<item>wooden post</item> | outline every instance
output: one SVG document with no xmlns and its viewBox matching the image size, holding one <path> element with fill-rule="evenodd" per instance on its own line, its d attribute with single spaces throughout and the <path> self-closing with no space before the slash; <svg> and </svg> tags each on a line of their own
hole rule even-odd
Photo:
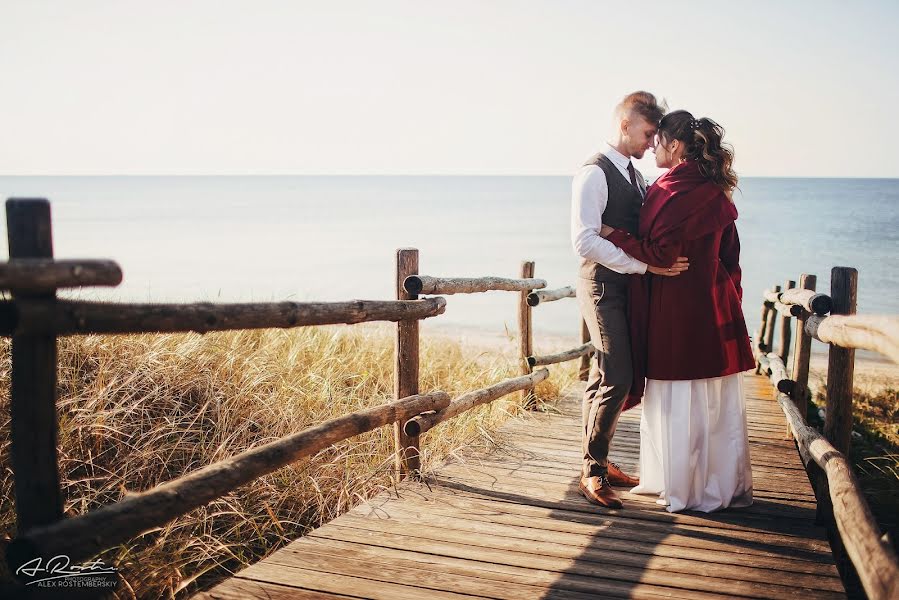
<svg viewBox="0 0 899 600">
<path fill-rule="evenodd" d="M 759 328 L 757 331 L 755 339 L 755 345 L 752 349 L 754 355 L 758 356 L 771 350 L 764 348 L 764 343 L 767 326 L 767 321 L 771 312 L 771 308 L 767 300 L 763 300 Z M 757 357 L 755 374 L 761 374 L 761 363 Z M 760 348 L 762 353 L 757 352 L 756 348 Z"/>
<path fill-rule="evenodd" d="M 793 354 L 792 378 L 796 383 L 792 397 L 793 401 L 801 415 L 807 420 L 807 410 L 809 397 L 808 384 L 812 338 L 805 331 L 805 324 L 809 314 L 803 311 L 797 320 L 797 334 Z M 800 288 L 814 291 L 816 287 L 816 275 L 802 274 L 799 283 Z"/>
<path fill-rule="evenodd" d="M 852 422 L 852 400 L 855 350 L 830 344 L 827 377 L 827 393 L 824 435 L 838 451 L 848 454 L 851 436 Z M 831 297 L 833 304 L 831 314 L 840 315 L 856 314 L 857 296 L 857 270 L 849 267 L 834 267 L 831 272 Z"/>
<path fill-rule="evenodd" d="M 20 335 L 12 337 L 11 412 L 11 444 L 12 466 L 14 472 L 17 519 L 17 530 L 20 535 L 37 526 L 50 524 L 62 519 L 62 499 L 57 457 L 57 420 L 56 409 L 57 359 L 56 336 L 45 335 Z M 6 204 L 9 252 L 10 258 L 51 258 L 53 254 L 50 203 L 44 199 L 9 199 Z M 13 299 L 25 301 L 33 299 L 53 302 L 56 296 L 56 290 L 32 295 L 12 291 Z"/>
<path fill-rule="evenodd" d="M 760 324 L 756 334 L 756 345 L 758 346 L 763 344 L 767 327 L 767 321 L 771 306 L 767 300 L 763 300 L 760 318 Z M 770 351 L 770 349 L 761 348 L 766 351 Z"/>
<path fill-rule="evenodd" d="M 589 377 L 589 373 L 591 364 L 592 354 L 588 354 L 581 357 L 579 371 L 579 381 L 587 381 Z M 585 320 L 583 318 L 580 320 L 581 328 L 581 343 L 587 343 L 591 342 L 589 329 Z"/>
<path fill-rule="evenodd" d="M 419 320 L 398 320 L 395 353 L 395 398 L 398 399 L 419 394 Z M 420 470 L 419 436 L 407 436 L 403 429 L 404 422 L 395 422 L 394 427 L 394 434 L 396 457 L 396 480 L 400 481 L 408 475 L 417 476 Z M 418 296 L 405 291 L 403 283 L 407 276 L 419 274 L 419 254 L 416 248 L 400 248 L 396 254 L 396 276 L 395 280 L 397 300 L 416 300 Z"/>
<path fill-rule="evenodd" d="M 785 366 L 787 363 L 792 333 L 792 316 L 789 314 L 780 314 L 780 324 L 779 347 L 777 352 Z M 786 280 L 784 290 L 795 288 L 795 281 L 791 280 Z"/>
<path fill-rule="evenodd" d="M 531 290 L 520 291 L 518 314 L 520 345 L 520 355 L 521 373 L 528 376 L 533 370 L 528 363 L 527 358 L 533 354 L 532 320 L 531 307 L 527 301 L 528 295 Z M 522 279 L 529 279 L 534 277 L 535 265 L 534 261 L 522 261 L 520 275 Z M 521 391 L 523 404 L 529 408 L 534 405 L 536 399 L 532 388 L 527 388 Z"/>
<path fill-rule="evenodd" d="M 769 309 L 770 310 L 765 325 L 766 325 L 765 336 L 763 340 L 765 352 L 773 352 L 773 346 L 775 323 L 777 319 L 777 314 L 772 305 Z M 780 292 L 782 287 L 778 285 L 774 287 L 774 292 Z"/>
</svg>

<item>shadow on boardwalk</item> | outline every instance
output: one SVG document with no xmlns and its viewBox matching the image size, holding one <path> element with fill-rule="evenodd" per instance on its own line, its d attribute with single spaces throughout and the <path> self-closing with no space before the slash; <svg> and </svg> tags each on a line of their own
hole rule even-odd
<svg viewBox="0 0 899 600">
<path fill-rule="evenodd" d="M 207 598 L 370 598 L 375 599 L 544 598 L 582 600 L 601 598 L 836 598 L 845 596 L 821 529 L 814 525 L 814 499 L 792 442 L 785 439 L 780 410 L 749 377 L 747 382 L 756 502 L 751 507 L 710 514 L 697 513 L 669 514 L 650 497 L 624 493 L 625 509 L 609 511 L 587 503 L 576 488 L 580 464 L 580 389 L 573 390 L 556 413 L 508 423 L 490 454 L 469 453 L 429 474 L 422 483 L 408 482 L 361 505 L 200 596 Z M 628 470 L 636 470 L 639 442 L 639 410 L 623 414 L 611 458 Z"/>
</svg>

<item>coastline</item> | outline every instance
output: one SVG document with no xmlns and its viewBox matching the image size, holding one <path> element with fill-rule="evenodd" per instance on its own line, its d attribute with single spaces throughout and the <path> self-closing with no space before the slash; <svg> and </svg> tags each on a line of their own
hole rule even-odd
<svg viewBox="0 0 899 600">
<path fill-rule="evenodd" d="M 517 332 L 513 330 L 506 332 L 481 328 L 474 326 L 462 326 L 425 322 L 422 326 L 421 335 L 447 338 L 459 343 L 466 349 L 503 356 L 513 360 L 518 356 Z M 855 361 L 854 386 L 868 393 L 876 393 L 886 389 L 899 387 L 899 366 L 888 359 L 872 352 L 864 351 L 857 351 Z M 563 335 L 552 333 L 534 332 L 534 347 L 536 352 L 543 353 L 555 352 L 580 345 L 579 337 L 575 335 Z M 810 365 L 809 385 L 813 396 L 824 387 L 828 360 L 828 353 L 825 347 L 816 343 L 811 356 Z"/>
</svg>

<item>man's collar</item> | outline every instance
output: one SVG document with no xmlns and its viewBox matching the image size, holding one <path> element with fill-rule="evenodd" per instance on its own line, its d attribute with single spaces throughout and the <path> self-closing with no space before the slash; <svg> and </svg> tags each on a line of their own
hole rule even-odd
<svg viewBox="0 0 899 600">
<path fill-rule="evenodd" d="M 608 149 L 604 153 L 608 159 L 621 168 L 626 170 L 628 163 L 632 160 L 625 156 L 617 150 L 617 149 L 607 142 Z"/>
</svg>

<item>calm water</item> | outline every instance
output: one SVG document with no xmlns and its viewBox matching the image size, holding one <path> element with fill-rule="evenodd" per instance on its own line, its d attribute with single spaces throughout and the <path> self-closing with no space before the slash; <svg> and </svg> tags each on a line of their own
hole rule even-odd
<svg viewBox="0 0 899 600">
<path fill-rule="evenodd" d="M 81 297 L 146 301 L 205 301 L 384 299 L 393 298 L 393 258 L 396 247 L 420 248 L 421 273 L 438 276 L 518 276 L 521 260 L 535 260 L 537 277 L 545 278 L 550 288 L 573 284 L 577 265 L 569 240 L 569 177 L 0 177 L 0 196 L 36 196 L 50 198 L 53 208 L 55 251 L 59 258 L 113 258 L 124 268 L 125 282 L 116 289 L 80 293 Z M 744 307 L 751 330 L 757 326 L 761 290 L 806 271 L 819 275 L 819 289 L 829 290 L 829 269 L 836 264 L 859 269 L 859 312 L 899 313 L 899 269 L 895 263 L 899 226 L 899 180 L 868 180 L 747 178 L 741 182 L 742 196 L 737 196 L 745 290 Z M 516 328 L 516 294 L 494 293 L 450 297 L 446 314 L 438 318 L 443 325 L 479 327 L 497 331 Z M 549 333 L 578 335 L 578 316 L 574 299 L 541 305 L 534 313 L 535 329 Z"/>
</svg>

